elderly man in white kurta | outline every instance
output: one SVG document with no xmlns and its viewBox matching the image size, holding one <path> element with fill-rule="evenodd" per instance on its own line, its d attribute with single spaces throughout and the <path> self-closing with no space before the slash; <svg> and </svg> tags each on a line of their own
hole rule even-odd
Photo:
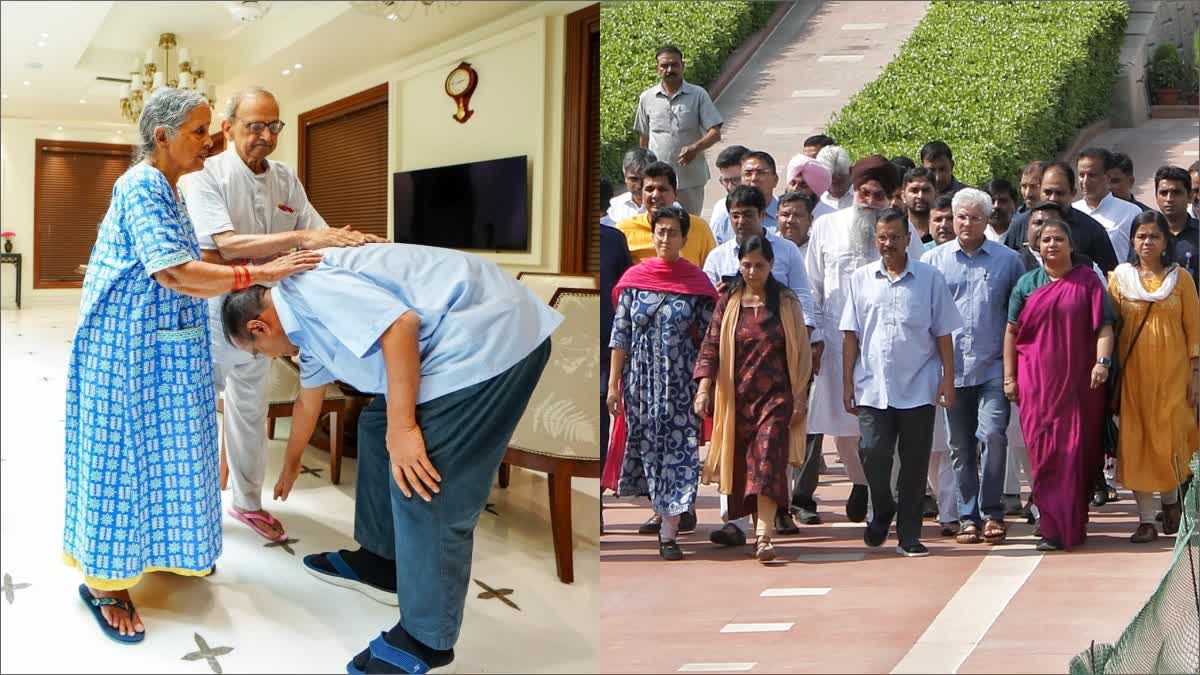
<svg viewBox="0 0 1200 675">
<path fill-rule="evenodd" d="M 381 240 L 377 237 L 344 229 L 330 229 L 311 204 L 294 172 L 284 164 L 265 159 L 274 150 L 283 124 L 274 95 L 254 86 L 231 96 L 221 126 L 230 147 L 205 161 L 204 170 L 187 175 L 180 184 L 205 262 L 234 264 L 271 258 L 290 250 L 355 245 Z M 231 515 L 271 541 L 285 541 L 287 535 L 281 523 L 261 507 L 261 492 L 266 470 L 266 390 L 270 361 L 235 349 L 222 336 L 220 311 L 224 295 L 209 299 L 211 343 L 217 389 L 224 389 L 224 429 L 233 495 Z"/>
<path fill-rule="evenodd" d="M 853 165 L 850 175 L 854 202 L 852 206 L 820 217 L 813 224 L 806 256 L 807 273 L 825 325 L 820 327 L 824 335 L 836 335 L 846 298 L 846 288 L 852 273 L 865 264 L 879 260 L 880 255 L 874 243 L 874 226 L 901 181 L 897 170 L 886 158 L 876 155 L 861 159 Z M 839 457 L 854 485 L 846 506 L 847 518 L 854 522 L 864 522 L 868 508 L 868 489 L 859 453 L 859 423 L 856 417 L 846 412 L 843 403 L 842 368 L 842 347 L 837 340 L 827 340 L 819 373 L 814 381 L 810 398 L 808 432 L 834 437 Z M 910 226 L 909 259 L 919 260 L 923 250 L 920 238 Z"/>
</svg>

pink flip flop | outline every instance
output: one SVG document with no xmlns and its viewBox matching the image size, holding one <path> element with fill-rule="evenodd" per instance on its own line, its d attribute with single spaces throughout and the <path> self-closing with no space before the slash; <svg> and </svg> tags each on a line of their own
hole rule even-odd
<svg viewBox="0 0 1200 675">
<path fill-rule="evenodd" d="M 230 515 L 248 526 L 261 536 L 269 541 L 278 542 L 282 542 L 287 540 L 286 530 L 276 538 L 271 537 L 266 530 L 261 527 L 258 523 L 265 523 L 269 525 L 281 525 L 271 514 L 263 515 L 253 512 L 241 512 L 231 507 L 227 512 Z"/>
</svg>

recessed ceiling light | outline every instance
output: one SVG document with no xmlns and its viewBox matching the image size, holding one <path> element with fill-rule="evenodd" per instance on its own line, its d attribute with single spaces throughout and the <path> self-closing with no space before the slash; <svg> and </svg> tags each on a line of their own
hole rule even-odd
<svg viewBox="0 0 1200 675">
<path fill-rule="evenodd" d="M 123 133 L 123 131 L 122 130 L 118 130 L 116 131 L 117 135 L 122 135 Z"/>
<path fill-rule="evenodd" d="M 45 42 L 43 41 L 38 41 L 37 43 L 37 47 L 43 47 L 45 46 Z"/>
<path fill-rule="evenodd" d="M 303 68 L 303 64 L 299 63 L 295 63 L 297 64 L 294 64 L 294 69 L 298 70 Z"/>
<path fill-rule="evenodd" d="M 57 131 L 62 131 L 63 129 L 63 127 L 62 126 L 58 126 L 56 127 Z"/>
<path fill-rule="evenodd" d="M 44 39 L 48 38 L 48 33 L 43 32 L 43 33 L 40 34 L 40 37 Z"/>
<path fill-rule="evenodd" d="M 0 93 L 0 98 L 5 99 L 9 98 L 6 92 L 4 93 Z"/>
<path fill-rule="evenodd" d="M 26 80 L 22 82 L 24 86 L 30 86 L 30 81 Z"/>
<path fill-rule="evenodd" d="M 281 73 L 281 74 L 285 76 L 290 75 L 291 71 L 288 69 L 283 69 Z"/>
<path fill-rule="evenodd" d="M 81 104 L 86 104 L 88 100 L 84 99 L 80 99 L 79 102 Z"/>
<path fill-rule="evenodd" d="M 386 16 L 387 20 L 395 21 L 398 17 L 399 16 L 395 13 L 391 13 Z"/>
</svg>

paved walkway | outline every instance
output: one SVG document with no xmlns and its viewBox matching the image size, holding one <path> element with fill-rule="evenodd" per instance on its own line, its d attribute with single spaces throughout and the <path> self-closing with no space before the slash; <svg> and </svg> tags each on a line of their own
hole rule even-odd
<svg viewBox="0 0 1200 675">
<path fill-rule="evenodd" d="M 790 157 L 801 151 L 804 138 L 824 131 L 832 113 L 842 108 L 854 94 L 876 78 L 927 11 L 927 2 L 822 2 L 818 0 L 800 0 L 780 23 L 761 48 L 715 102 L 725 121 L 722 130 L 722 141 L 706 152 L 711 163 L 723 148 L 736 144 L 771 153 L 782 174 Z M 724 192 L 714 179 L 705 188 L 705 218 L 713 201 Z"/>
<path fill-rule="evenodd" d="M 1123 490 L 1119 502 L 1092 511 L 1087 544 L 1071 553 L 1037 554 L 1031 527 L 1021 519 L 1009 519 L 1010 540 L 1001 547 L 958 545 L 929 520 L 922 537 L 933 553 L 924 559 L 904 559 L 894 554 L 894 532 L 882 549 L 867 549 L 862 542 L 862 525 L 847 522 L 843 508 L 850 487 L 830 442 L 824 452 L 831 470 L 816 493 L 824 525 L 802 526 L 800 535 L 775 539 L 782 561 L 765 567 L 754 560 L 752 546 L 721 550 L 707 540 L 720 523 L 715 487 L 701 486 L 698 531 L 679 538 L 686 560 L 670 564 L 658 558 L 656 538 L 636 535 L 636 529 L 651 513 L 647 506 L 605 499 L 607 533 L 601 540 L 603 672 L 1066 672 L 1070 658 L 1095 642 L 1113 642 L 1152 593 L 1170 563 L 1171 536 L 1140 547 L 1127 542 L 1138 521 L 1131 493 Z M 799 2 L 716 103 L 726 120 L 722 141 L 709 156 L 734 143 L 770 152 L 782 168 L 808 135 L 821 132 L 830 115 L 880 72 L 926 11 L 924 2 Z M 1131 155 L 1139 181 L 1135 195 L 1153 206 L 1152 176 L 1163 162 L 1187 167 L 1198 156 L 1197 120 L 1151 120 L 1140 128 L 1109 130 L 1093 142 Z M 714 180 L 707 188 L 705 207 L 721 194 Z"/>
</svg>

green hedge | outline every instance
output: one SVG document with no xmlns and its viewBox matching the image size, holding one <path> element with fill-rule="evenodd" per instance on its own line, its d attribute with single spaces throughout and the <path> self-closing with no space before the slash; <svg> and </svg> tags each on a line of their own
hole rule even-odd
<svg viewBox="0 0 1200 675">
<path fill-rule="evenodd" d="M 653 53 L 660 45 L 673 44 L 683 51 L 686 66 L 685 80 L 703 86 L 711 82 L 719 73 L 725 59 L 749 35 L 764 25 L 776 6 L 773 2 L 726 0 L 703 2 L 668 1 L 602 2 L 601 8 L 601 173 L 620 184 L 622 154 L 629 148 L 637 145 L 639 139 L 631 131 L 639 94 L 658 81 Z"/>
<path fill-rule="evenodd" d="M 827 131 L 856 157 L 878 152 L 890 157 L 901 154 L 917 159 L 921 145 L 930 140 L 943 139 L 954 151 L 957 178 L 975 186 L 995 177 L 1017 178 L 1025 161 L 1053 158 L 1066 147 L 1079 129 L 1104 116 L 1109 109 L 1129 8 L 1127 2 L 1107 0 L 1099 2 L 936 2 L 880 76 L 852 98 L 834 118 Z"/>
</svg>

